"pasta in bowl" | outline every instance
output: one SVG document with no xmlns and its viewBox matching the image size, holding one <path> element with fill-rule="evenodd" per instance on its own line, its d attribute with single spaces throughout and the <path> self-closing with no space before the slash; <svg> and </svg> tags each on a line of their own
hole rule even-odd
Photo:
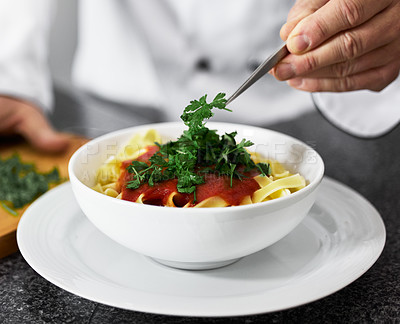
<svg viewBox="0 0 400 324">
<path fill-rule="evenodd" d="M 169 161 L 175 159 L 172 150 L 165 154 L 165 161 L 162 156 L 166 146 L 171 146 L 171 141 L 163 145 L 160 135 L 156 130 L 150 129 L 142 134 L 135 134 L 124 147 L 119 150 L 115 156 L 111 156 L 96 172 L 96 184 L 93 189 L 106 195 L 120 199 L 138 203 L 170 207 L 194 208 L 235 206 L 256 203 L 283 197 L 304 188 L 306 184 L 304 177 L 299 174 L 292 174 L 281 165 L 278 161 L 264 158 L 259 154 L 243 150 L 243 156 L 239 155 L 234 137 L 230 134 L 230 142 L 235 154 L 229 160 L 237 172 L 229 174 L 231 167 L 225 173 L 221 172 L 216 161 L 224 160 L 221 156 L 232 150 L 223 144 L 223 148 L 217 148 L 211 154 L 197 147 L 196 165 L 193 169 L 199 177 L 198 185 L 192 190 L 179 190 L 179 179 L 173 171 L 171 176 L 167 176 Z M 178 148 L 180 157 L 186 164 L 187 160 L 182 149 Z M 248 160 L 250 167 L 246 167 L 243 163 L 232 164 L 238 160 L 245 161 Z M 210 162 L 206 160 L 206 154 L 213 156 Z M 155 174 L 158 166 L 161 172 Z"/>
<path fill-rule="evenodd" d="M 317 189 L 324 172 L 324 163 L 316 151 L 302 142 L 289 136 L 269 130 L 250 126 L 222 123 L 208 123 L 207 126 L 222 135 L 236 132 L 239 144 L 245 139 L 255 144 L 247 148 L 255 162 L 268 163 L 271 172 L 268 176 L 264 165 L 259 171 L 249 174 L 243 173 L 244 179 L 256 182 L 255 190 L 249 191 L 250 184 L 238 192 L 246 191 L 246 194 L 235 196 L 230 181 L 237 181 L 224 173 L 222 182 L 228 194 L 224 196 L 232 198 L 230 202 L 219 195 L 202 195 L 201 191 L 208 193 L 212 191 L 206 182 L 197 185 L 195 191 L 183 193 L 176 190 L 164 190 L 163 198 L 151 199 L 141 192 L 141 183 L 136 189 L 135 182 L 132 191 L 137 191 L 131 201 L 115 198 L 124 194 L 123 183 L 138 181 L 135 175 L 140 175 L 139 164 L 131 174 L 126 174 L 126 167 L 141 158 L 144 163 L 149 162 L 142 158 L 154 148 L 154 142 L 163 143 L 177 139 L 185 130 L 185 126 L 178 122 L 140 126 L 114 132 L 100 137 L 89 142 L 79 149 L 72 157 L 69 164 L 70 179 L 75 196 L 82 210 L 91 222 L 102 232 L 120 244 L 169 266 L 186 269 L 208 269 L 226 265 L 269 246 L 288 234 L 303 220 L 314 203 Z M 132 138 L 135 134 L 140 139 L 139 143 Z M 128 180 L 123 182 L 123 172 Z"/>
</svg>

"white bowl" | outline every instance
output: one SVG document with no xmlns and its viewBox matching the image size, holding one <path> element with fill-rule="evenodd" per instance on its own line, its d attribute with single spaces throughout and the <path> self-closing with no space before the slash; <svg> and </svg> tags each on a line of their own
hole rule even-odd
<svg viewBox="0 0 400 324">
<path fill-rule="evenodd" d="M 278 241 L 294 229 L 304 218 L 314 203 L 317 189 L 324 174 L 324 162 L 316 151 L 302 142 L 289 136 L 273 131 L 256 127 L 234 124 L 208 122 L 207 127 L 220 133 L 238 131 L 237 140 L 245 138 L 256 144 L 249 149 L 263 155 L 277 160 L 292 173 L 299 173 L 304 176 L 308 184 L 306 187 L 288 196 L 265 202 L 241 206 L 205 208 L 178 208 L 143 205 L 106 196 L 91 189 L 95 182 L 95 173 L 108 157 L 115 154 L 134 134 L 151 128 L 157 130 L 166 141 L 176 139 L 186 127 L 180 122 L 147 125 L 120 130 L 97 138 L 84 145 L 74 153 L 69 162 L 69 174 L 74 194 L 83 212 L 98 229 L 115 241 L 126 247 L 172 267 L 187 269 L 208 269 L 227 265 L 243 257 L 265 248 Z"/>
</svg>

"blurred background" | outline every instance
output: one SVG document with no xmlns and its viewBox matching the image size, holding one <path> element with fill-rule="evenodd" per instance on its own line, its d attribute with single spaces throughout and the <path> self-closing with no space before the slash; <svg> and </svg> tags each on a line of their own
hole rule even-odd
<svg viewBox="0 0 400 324">
<path fill-rule="evenodd" d="M 50 67 L 52 72 L 55 85 L 60 91 L 71 89 L 71 68 L 76 47 L 77 35 L 77 26 L 78 22 L 77 17 L 77 0 L 70 0 L 66 1 L 60 0 L 53 0 L 57 2 L 57 10 L 50 36 Z"/>
<path fill-rule="evenodd" d="M 282 43 L 279 37 L 279 28 L 285 21 L 290 2 L 271 4 L 270 10 L 265 10 L 265 3 L 262 10 L 267 14 L 265 20 L 272 23 L 266 30 L 264 24 L 259 22 L 257 41 L 262 47 L 253 46 L 253 55 L 246 54 L 248 49 L 240 47 L 244 53 L 232 52 L 225 56 L 226 66 L 210 68 L 204 62 L 193 70 L 182 70 L 177 72 L 178 76 L 170 80 L 161 78 L 162 90 L 168 99 L 162 99 L 165 106 L 160 109 L 151 110 L 151 107 L 133 106 L 119 97 L 119 102 L 109 100 L 108 96 L 98 97 L 99 93 L 92 94 L 74 87 L 71 74 L 77 44 L 79 23 L 78 12 L 80 5 L 77 0 L 57 0 L 56 12 L 50 33 L 49 62 L 52 75 L 55 98 L 54 110 L 49 117 L 53 125 L 59 130 L 81 134 L 92 138 L 113 130 L 146 123 L 178 119 L 181 112 L 189 100 L 196 99 L 205 93 L 209 93 L 209 99 L 220 91 L 226 92 L 228 96 L 250 75 L 252 71 Z M 270 75 L 266 75 L 230 106 L 235 112 L 231 114 L 216 111 L 213 120 L 260 125 L 264 125 L 287 120 L 313 110 L 311 95 L 291 88 L 284 82 L 279 82 Z M 173 88 L 169 87 L 169 83 L 173 85 L 182 73 L 192 73 L 191 82 L 187 82 L 179 93 Z M 195 56 L 202 55 L 203 48 L 194 48 Z M 227 72 L 230 77 L 222 77 L 221 70 Z M 250 45 L 253 41 L 251 35 L 247 35 Z M 261 42 L 260 37 L 261 32 L 265 37 Z M 110 46 L 105 38 L 104 45 Z M 200 44 L 194 46 L 201 46 L 201 41 L 195 40 Z M 144 115 L 142 111 L 151 111 Z M 115 64 L 111 59 L 108 64 Z M 155 17 L 146 17 L 147 20 Z"/>
</svg>

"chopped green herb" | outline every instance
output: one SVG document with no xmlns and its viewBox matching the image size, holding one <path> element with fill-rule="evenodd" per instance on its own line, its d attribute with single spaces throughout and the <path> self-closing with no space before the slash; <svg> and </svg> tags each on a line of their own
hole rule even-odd
<svg viewBox="0 0 400 324">
<path fill-rule="evenodd" d="M 10 214 L 14 216 L 18 216 L 18 213 L 13 209 L 8 206 L 5 202 L 1 201 L 0 200 L 0 204 L 4 210 L 5 210 Z"/>
<path fill-rule="evenodd" d="M 235 139 L 237 132 L 227 133 L 219 137 L 215 130 L 211 130 L 205 127 L 206 121 L 214 115 L 212 111 L 213 108 L 230 111 L 226 106 L 225 93 L 219 93 L 212 102 L 207 103 L 207 94 L 198 100 L 194 100 L 185 108 L 181 118 L 188 128 L 176 141 L 172 141 L 162 145 L 158 144 L 159 150 L 150 159 L 150 165 L 143 162 L 133 161 L 127 168 L 128 172 L 133 173 L 133 180 L 127 183 L 127 188 L 136 189 L 145 182 L 152 186 L 157 182 L 177 178 L 177 188 L 180 193 L 195 193 L 196 186 L 204 182 L 204 173 L 214 173 L 230 177 L 232 186 L 232 179 L 245 177 L 236 166 L 242 165 L 245 167 L 244 171 L 249 171 L 256 168 L 264 175 L 270 175 L 271 169 L 268 163 L 254 163 L 245 148 L 254 144 L 250 141 L 243 140 L 238 144 Z"/>
<path fill-rule="evenodd" d="M 51 183 L 58 183 L 61 181 L 58 169 L 56 167 L 48 173 L 38 173 L 34 164 L 28 163 L 23 163 L 18 155 L 14 155 L 6 159 L 0 159 L 0 201 L 2 207 L 12 214 L 13 208 L 20 208 L 29 203 L 48 190 Z"/>
</svg>

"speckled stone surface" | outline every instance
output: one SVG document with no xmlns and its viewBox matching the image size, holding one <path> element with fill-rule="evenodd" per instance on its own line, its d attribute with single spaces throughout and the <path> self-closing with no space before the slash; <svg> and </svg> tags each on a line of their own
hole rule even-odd
<svg viewBox="0 0 400 324">
<path fill-rule="evenodd" d="M 268 127 L 294 136 L 304 141 L 316 149 L 322 156 L 326 164 L 326 175 L 345 183 L 366 197 L 377 209 L 385 222 L 387 233 L 387 241 L 383 252 L 379 259 L 362 277 L 343 289 L 321 300 L 288 310 L 273 313 L 230 318 L 203 318 L 164 316 L 124 310 L 92 302 L 69 293 L 53 285 L 34 272 L 18 252 L 0 261 L 0 323 L 250 323 L 395 323 L 400 323 L 400 151 L 400 127 L 380 139 L 364 140 L 352 137 L 338 130 L 327 122 L 319 113 L 315 112 L 301 117 L 292 122 L 286 122 Z"/>
</svg>

